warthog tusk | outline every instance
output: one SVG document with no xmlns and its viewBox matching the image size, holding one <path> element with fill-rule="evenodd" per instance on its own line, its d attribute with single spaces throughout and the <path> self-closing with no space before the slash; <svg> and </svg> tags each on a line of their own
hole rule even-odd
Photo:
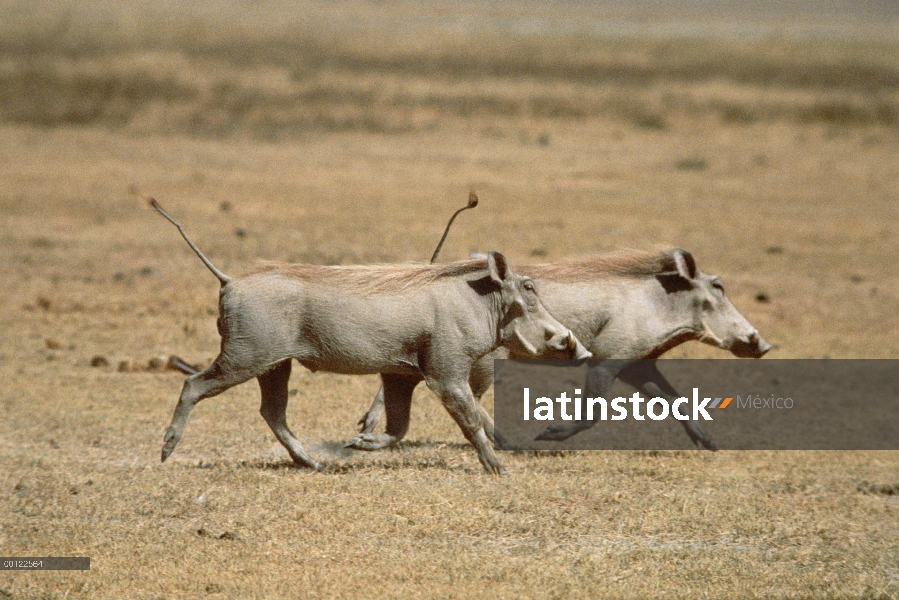
<svg viewBox="0 0 899 600">
<path fill-rule="evenodd" d="M 703 330 L 700 335 L 699 340 L 700 342 L 709 344 L 714 345 L 719 347 L 723 347 L 723 341 L 715 335 L 705 322 L 703 322 Z"/>
<path fill-rule="evenodd" d="M 539 354 L 537 349 L 532 345 L 520 334 L 517 324 L 513 326 L 513 330 L 516 337 L 521 344 L 528 353 L 534 356 L 538 356 Z"/>
</svg>

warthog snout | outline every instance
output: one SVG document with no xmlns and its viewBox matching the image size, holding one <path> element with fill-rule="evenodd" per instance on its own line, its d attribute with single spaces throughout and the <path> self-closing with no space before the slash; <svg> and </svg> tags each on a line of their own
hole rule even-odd
<svg viewBox="0 0 899 600">
<path fill-rule="evenodd" d="M 754 331 L 744 339 L 737 339 L 734 343 L 730 350 L 736 356 L 742 358 L 759 358 L 772 349 L 772 346 L 768 343 L 759 335 L 757 331 Z"/>
</svg>

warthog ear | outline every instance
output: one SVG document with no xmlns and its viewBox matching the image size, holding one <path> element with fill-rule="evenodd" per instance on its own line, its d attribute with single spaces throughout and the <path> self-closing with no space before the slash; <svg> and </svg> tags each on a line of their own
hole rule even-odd
<svg viewBox="0 0 899 600">
<path fill-rule="evenodd" d="M 688 280 L 696 279 L 697 269 L 695 260 L 691 253 L 683 249 L 678 248 L 673 251 L 673 256 L 677 271 L 680 276 Z"/>
<path fill-rule="evenodd" d="M 488 270 L 492 281 L 501 286 L 509 278 L 510 270 L 507 260 L 501 253 L 494 251 L 489 251 L 487 257 Z"/>
</svg>

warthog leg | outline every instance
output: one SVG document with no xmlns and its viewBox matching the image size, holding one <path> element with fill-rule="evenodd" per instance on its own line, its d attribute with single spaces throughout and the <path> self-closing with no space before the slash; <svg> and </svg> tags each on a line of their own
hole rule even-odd
<svg viewBox="0 0 899 600">
<path fill-rule="evenodd" d="M 658 370 L 654 362 L 643 361 L 626 366 L 619 374 L 619 379 L 633 386 L 645 395 L 647 399 L 655 397 L 661 397 L 671 402 L 681 396 Z M 696 421 L 688 420 L 680 422 L 694 445 L 700 445 L 704 448 L 713 451 L 717 451 L 717 445 L 711 438 L 699 425 Z"/>
<path fill-rule="evenodd" d="M 387 418 L 386 433 L 361 433 L 350 440 L 345 447 L 363 450 L 376 450 L 390 446 L 400 441 L 406 434 L 408 430 L 412 395 L 415 388 L 422 379 L 418 376 L 409 376 L 390 374 L 381 374 L 383 384 L 377 395 L 381 398 L 380 411 L 386 410 Z"/>
<path fill-rule="evenodd" d="M 584 397 L 602 397 L 612 384 L 617 374 L 623 365 L 625 361 L 613 360 L 603 360 L 591 365 L 588 371 L 584 392 Z M 578 433 L 594 426 L 599 418 L 598 414 L 594 420 L 575 421 L 549 426 L 539 433 L 534 440 L 563 441 Z"/>
<path fill-rule="evenodd" d="M 254 373 L 232 367 L 225 355 L 220 355 L 208 368 L 187 378 L 176 406 L 172 422 L 165 435 L 161 456 L 163 462 L 168 458 L 180 440 L 182 436 L 192 409 L 200 400 L 218 395 L 230 388 L 246 381 L 252 377 Z"/>
<path fill-rule="evenodd" d="M 257 377 L 261 392 L 261 400 L 260 413 L 277 438 L 286 449 L 295 463 L 321 471 L 321 466 L 307 455 L 299 442 L 290 430 L 286 422 L 286 410 L 288 402 L 288 382 L 291 371 L 291 359 L 280 362 L 271 370 L 264 374 Z"/>
<path fill-rule="evenodd" d="M 493 382 L 493 359 L 488 356 L 474 363 L 469 380 L 474 397 L 477 401 L 476 406 L 489 441 L 494 443 L 494 422 L 492 418 L 480 402 L 482 396 L 489 389 Z M 385 412 L 384 386 L 382 386 L 378 391 L 370 408 L 357 423 L 360 427 L 360 432 L 364 434 L 372 433 Z M 415 385 L 423 379 L 419 378 L 415 380 Z M 358 446 L 351 446 L 363 449 L 376 449 L 374 448 L 362 448 Z M 366 436 L 357 436 L 353 439 L 362 438 Z"/>
<path fill-rule="evenodd" d="M 482 396 L 489 390 L 493 383 L 494 369 L 493 359 L 490 354 L 479 360 L 473 365 L 469 379 L 469 383 L 474 397 L 476 401 L 476 407 L 480 416 L 484 429 L 488 439 L 491 443 L 495 443 L 495 426 L 492 418 L 481 403 Z M 502 442 L 497 445 L 501 448 L 506 447 Z"/>
<path fill-rule="evenodd" d="M 482 466 L 490 473 L 498 475 L 508 475 L 507 471 L 503 468 L 487 438 L 478 409 L 467 378 L 463 378 L 453 383 L 426 378 L 427 384 L 440 398 L 447 410 L 459 426 L 465 436 L 475 447 Z"/>
<path fill-rule="evenodd" d="M 662 397 L 670 402 L 676 400 L 680 395 L 658 370 L 652 361 L 631 361 L 606 360 L 598 363 L 589 369 L 584 397 L 603 397 L 616 377 L 622 381 L 634 387 L 647 398 Z M 535 439 L 540 440 L 562 441 L 595 425 L 596 421 L 585 421 L 553 425 L 543 430 Z M 713 451 L 717 450 L 717 445 L 711 438 L 694 420 L 679 421 L 694 444 Z"/>
<path fill-rule="evenodd" d="M 365 434 L 369 434 L 373 433 L 375 428 L 382 417 L 385 409 L 384 400 L 384 387 L 382 386 L 378 391 L 371 406 L 358 422 L 357 425 L 360 426 L 360 433 Z"/>
</svg>

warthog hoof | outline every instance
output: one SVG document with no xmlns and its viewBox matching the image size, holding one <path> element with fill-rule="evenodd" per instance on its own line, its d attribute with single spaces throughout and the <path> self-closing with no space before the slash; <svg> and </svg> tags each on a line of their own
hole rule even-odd
<svg viewBox="0 0 899 600">
<path fill-rule="evenodd" d="M 537 441 L 564 441 L 571 437 L 581 430 L 568 427 L 556 425 L 557 426 L 549 426 L 538 434 L 534 439 Z"/>
<path fill-rule="evenodd" d="M 378 450 L 394 445 L 398 441 L 396 437 L 385 433 L 362 433 L 355 436 L 344 445 L 345 448 L 350 448 L 369 451 Z"/>
<path fill-rule="evenodd" d="M 371 433 L 377 425 L 380 418 L 380 414 L 373 414 L 369 410 L 357 423 L 360 429 L 360 433 Z"/>
<path fill-rule="evenodd" d="M 705 431 L 695 423 L 689 421 L 685 421 L 684 424 L 686 432 L 693 443 L 697 446 L 701 445 L 704 448 L 711 451 L 717 451 L 718 449 L 717 445 Z"/>
<path fill-rule="evenodd" d="M 486 457 L 481 457 L 479 456 L 481 464 L 488 473 L 499 476 L 509 476 L 508 472 L 498 461 L 492 460 Z"/>
<path fill-rule="evenodd" d="M 170 427 L 167 432 L 164 438 L 164 444 L 161 453 L 161 462 L 165 462 L 170 455 L 172 453 L 180 438 L 174 430 L 174 429 Z"/>
<path fill-rule="evenodd" d="M 717 445 L 708 435 L 703 432 L 701 436 L 697 436 L 689 435 L 694 444 L 698 446 L 701 445 L 705 449 L 712 451 L 717 451 L 718 449 Z"/>
</svg>

